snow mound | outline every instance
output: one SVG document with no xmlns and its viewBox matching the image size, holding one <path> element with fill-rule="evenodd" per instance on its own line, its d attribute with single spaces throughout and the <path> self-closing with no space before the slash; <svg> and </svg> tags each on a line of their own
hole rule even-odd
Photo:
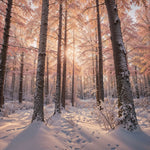
<svg viewBox="0 0 150 150">
<path fill-rule="evenodd" d="M 5 150 L 54 150 L 56 149 L 63 150 L 63 144 L 59 141 L 58 137 L 56 140 L 55 136 L 51 136 L 50 134 L 51 132 L 50 130 L 44 123 L 35 121 L 30 125 L 21 133 L 15 138 L 12 141 Z"/>
</svg>

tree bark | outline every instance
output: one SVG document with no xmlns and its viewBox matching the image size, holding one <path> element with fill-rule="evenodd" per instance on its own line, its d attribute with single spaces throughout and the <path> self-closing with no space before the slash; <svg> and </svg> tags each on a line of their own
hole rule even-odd
<svg viewBox="0 0 150 150">
<path fill-rule="evenodd" d="M 8 64 L 6 64 L 5 72 L 4 81 L 4 87 L 3 94 L 4 92 L 3 97 L 6 97 L 4 96 L 9 94 L 8 93 L 9 83 L 7 79 L 8 79 L 8 75 L 10 71 L 9 66 L 8 68 Z M 7 58 L 9 61 L 8 57 Z M 4 99 L 3 98 L 3 100 L 4 100 Z"/>
<path fill-rule="evenodd" d="M 142 96 L 143 98 L 144 94 L 144 87 L 143 89 L 144 86 L 142 80 L 143 82 L 142 76 L 140 76 L 140 96 Z"/>
<path fill-rule="evenodd" d="M 150 96 L 150 75 L 148 73 L 147 77 L 148 83 L 148 96 Z"/>
<path fill-rule="evenodd" d="M 102 101 L 104 101 L 104 92 L 103 77 L 103 65 L 102 50 L 102 46 L 101 31 L 101 25 L 100 21 L 99 6 L 99 0 L 96 0 L 97 15 L 97 21 L 98 35 L 98 43 L 99 57 L 99 77 L 98 75 L 99 79 L 99 99 L 100 103 Z"/>
<path fill-rule="evenodd" d="M 45 92 L 45 103 L 48 104 L 48 100 L 49 90 L 49 68 L 48 55 L 47 57 L 47 72 L 46 79 Z"/>
<path fill-rule="evenodd" d="M 45 63 L 46 50 L 47 34 L 48 19 L 49 5 L 49 0 L 43 0 L 42 3 L 42 12 L 41 19 L 40 36 L 39 46 L 38 57 L 37 71 L 36 80 L 36 88 L 34 100 L 34 110 L 32 118 L 32 121 L 36 120 L 39 121 L 44 121 L 43 100 L 44 102 L 44 81 Z"/>
<path fill-rule="evenodd" d="M 65 11 L 65 28 L 64 43 L 64 53 L 63 68 L 63 75 L 62 88 L 63 86 L 62 91 L 62 95 L 61 99 L 62 107 L 65 108 L 65 103 L 66 89 L 66 67 L 67 63 L 66 65 L 67 61 L 67 53 L 66 55 L 67 51 L 67 0 L 65 0 L 65 8 L 66 6 Z"/>
<path fill-rule="evenodd" d="M 115 4 L 115 0 L 105 0 L 106 7 L 107 9 L 110 26 L 111 36 L 113 51 L 114 60 L 115 66 L 116 79 L 117 83 L 118 103 L 119 110 L 118 115 L 119 113 L 119 118 L 118 125 L 119 125 L 126 129 L 130 131 L 137 129 L 138 125 L 134 105 L 132 93 L 129 78 L 129 74 L 126 57 L 126 52 L 123 41 L 121 30 L 120 19 L 119 20 L 117 5 Z"/>
<path fill-rule="evenodd" d="M 140 97 L 138 85 L 137 74 L 137 66 L 135 66 L 135 80 L 134 78 L 135 82 L 134 80 L 135 87 L 136 97 L 137 98 L 139 99 Z"/>
<path fill-rule="evenodd" d="M 95 51 L 93 47 L 92 48 L 92 79 L 93 83 L 92 81 L 93 89 L 95 89 L 95 62 L 94 51 Z M 92 96 L 94 99 L 95 96 L 95 92 L 92 92 Z"/>
<path fill-rule="evenodd" d="M 13 71 L 12 76 L 11 89 L 11 94 L 10 94 L 12 101 L 14 99 L 14 95 L 15 81 L 15 77 L 16 63 L 16 56 L 14 56 L 13 65 Z"/>
<path fill-rule="evenodd" d="M 93 82 L 93 88 L 95 88 L 95 66 L 94 59 L 95 61 L 94 56 L 94 48 L 92 48 L 92 52 L 93 50 L 92 55 L 92 72 L 93 78 L 92 76 Z"/>
<path fill-rule="evenodd" d="M 11 14 L 12 4 L 12 0 L 8 0 L 7 5 L 6 13 L 5 24 L 3 37 L 3 41 L 2 48 L 0 54 L 0 108 L 2 108 L 2 106 L 4 103 L 4 97 L 3 93 L 4 87 L 4 80 L 5 72 L 6 62 L 7 54 L 8 44 L 9 38 L 9 34 L 11 19 Z"/>
<path fill-rule="evenodd" d="M 35 91 L 35 74 L 36 60 L 36 56 L 34 59 L 34 64 L 32 76 L 31 83 L 31 95 L 33 95 Z"/>
<path fill-rule="evenodd" d="M 57 113 L 61 113 L 60 109 L 60 105 L 61 89 L 61 47 L 62 31 L 62 0 L 60 0 L 59 11 L 59 28 L 58 39 L 58 43 L 57 58 L 57 72 L 56 87 L 56 95 L 55 106 L 54 115 Z"/>
<path fill-rule="evenodd" d="M 20 73 L 19 86 L 19 103 L 22 103 L 23 89 L 23 75 L 24 61 L 24 52 L 22 52 L 21 57 L 21 62 L 20 69 Z"/>
<path fill-rule="evenodd" d="M 147 97 L 148 95 L 148 82 L 146 76 L 146 74 L 144 74 L 144 96 Z"/>
<path fill-rule="evenodd" d="M 73 107 L 74 105 L 74 64 L 75 50 L 75 43 L 74 34 L 74 30 L 73 32 L 73 62 L 72 75 L 72 96 L 71 101 Z"/>
<path fill-rule="evenodd" d="M 96 96 L 97 106 L 100 106 L 99 93 L 100 93 L 99 90 L 99 73 L 98 69 L 99 71 L 98 64 L 98 60 L 97 47 L 96 49 L 96 59 L 95 57 L 96 61 Z"/>
<path fill-rule="evenodd" d="M 83 92 L 83 78 L 81 73 L 80 78 L 80 98 L 83 99 L 84 99 Z"/>
</svg>

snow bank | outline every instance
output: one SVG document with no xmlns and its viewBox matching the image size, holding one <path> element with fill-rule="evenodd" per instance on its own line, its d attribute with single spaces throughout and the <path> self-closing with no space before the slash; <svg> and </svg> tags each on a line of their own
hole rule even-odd
<svg viewBox="0 0 150 150">
<path fill-rule="evenodd" d="M 53 150 L 57 149 L 62 150 L 64 149 L 63 144 L 60 140 L 59 142 L 59 138 L 55 138 L 57 137 L 51 135 L 52 131 L 43 123 L 35 121 L 27 128 L 15 138 L 12 141 L 9 145 L 5 150 Z"/>
</svg>

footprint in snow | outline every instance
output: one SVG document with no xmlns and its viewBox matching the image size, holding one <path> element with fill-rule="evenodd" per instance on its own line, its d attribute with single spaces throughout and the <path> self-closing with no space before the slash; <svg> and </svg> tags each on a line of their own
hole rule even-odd
<svg viewBox="0 0 150 150">
<path fill-rule="evenodd" d="M 83 141 L 82 142 L 82 143 L 86 143 L 86 140 L 85 140 Z"/>
<path fill-rule="evenodd" d="M 76 148 L 73 150 L 80 150 L 80 148 Z"/>
<path fill-rule="evenodd" d="M 118 148 L 119 146 L 117 143 L 116 146 L 110 148 L 112 149 L 110 150 L 117 150 L 117 146 Z M 112 144 L 108 144 L 108 146 L 112 146 L 110 145 Z"/>
<path fill-rule="evenodd" d="M 4 136 L 0 138 L 0 139 L 4 139 L 8 137 L 9 136 Z"/>
<path fill-rule="evenodd" d="M 79 138 L 79 139 L 76 140 L 77 143 L 79 143 L 83 140 Z"/>
<path fill-rule="evenodd" d="M 68 146 L 71 148 L 72 150 L 72 146 Z"/>
<path fill-rule="evenodd" d="M 25 127 L 17 128 L 17 130 L 23 129 L 27 127 L 26 125 Z"/>
<path fill-rule="evenodd" d="M 70 140 L 67 141 L 70 143 L 72 143 L 72 141 Z"/>
<path fill-rule="evenodd" d="M 16 129 L 9 129 L 5 131 L 7 131 L 7 132 L 15 130 Z"/>
<path fill-rule="evenodd" d="M 112 147 L 111 150 L 116 150 L 116 147 Z"/>
</svg>

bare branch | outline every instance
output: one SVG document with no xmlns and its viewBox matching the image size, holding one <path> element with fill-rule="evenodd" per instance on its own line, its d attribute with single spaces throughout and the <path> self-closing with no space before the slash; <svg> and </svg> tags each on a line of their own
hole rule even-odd
<svg viewBox="0 0 150 150">
<path fill-rule="evenodd" d="M 97 5 L 89 7 L 88 7 L 84 9 L 82 13 L 85 13 L 85 11 L 89 10 L 89 9 L 97 7 L 95 6 Z M 99 6 L 102 5 L 106 4 L 105 3 L 101 3 L 100 5 L 99 3 Z"/>
</svg>

